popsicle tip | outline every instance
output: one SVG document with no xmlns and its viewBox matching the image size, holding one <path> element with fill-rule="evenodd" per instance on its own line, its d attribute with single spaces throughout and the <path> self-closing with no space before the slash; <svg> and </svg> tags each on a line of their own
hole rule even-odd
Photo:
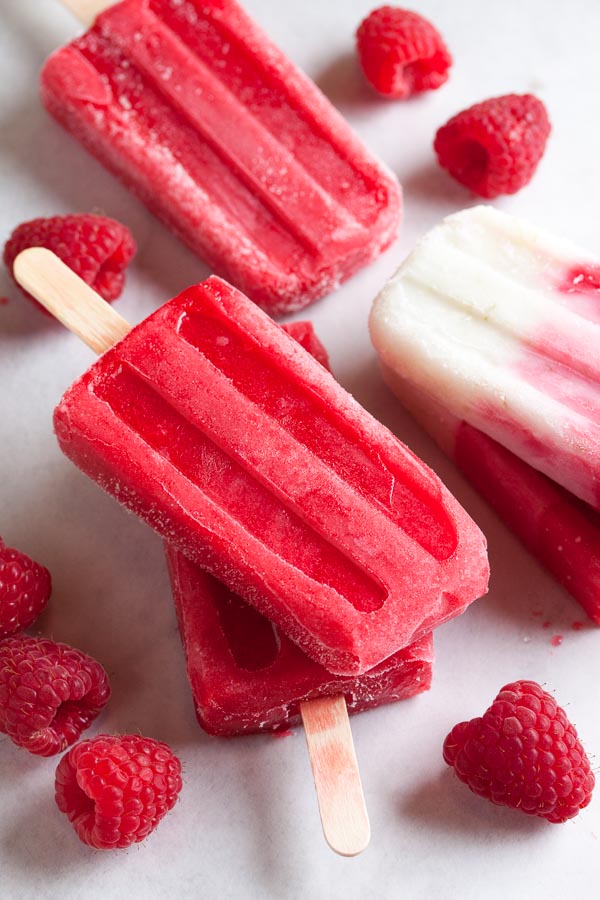
<svg viewBox="0 0 600 900">
<path fill-rule="evenodd" d="M 46 308 L 48 307 L 43 297 L 38 297 L 40 274 L 55 266 L 55 261 L 60 262 L 54 253 L 46 248 L 40 247 L 31 247 L 20 252 L 15 259 L 13 265 L 13 274 L 16 281 L 22 289 L 30 293 Z"/>
</svg>

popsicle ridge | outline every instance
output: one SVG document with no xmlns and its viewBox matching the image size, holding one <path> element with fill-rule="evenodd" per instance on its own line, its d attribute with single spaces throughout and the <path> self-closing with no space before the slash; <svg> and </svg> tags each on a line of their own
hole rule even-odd
<svg viewBox="0 0 600 900">
<path fill-rule="evenodd" d="M 262 542 L 265 535 L 276 554 L 312 579 L 320 579 L 359 611 L 366 612 L 382 607 L 385 597 L 385 591 L 344 553 L 325 540 L 287 506 L 277 501 L 273 494 L 236 461 L 233 453 L 224 452 L 186 417 L 177 413 L 145 379 L 141 378 L 126 365 L 119 365 L 113 373 L 104 372 L 101 379 L 90 381 L 88 388 L 128 428 L 145 435 L 144 440 L 157 456 L 159 464 L 172 465 L 189 481 L 189 491 L 200 489 L 230 520 L 230 529 L 241 526 L 250 535 Z"/>
<path fill-rule="evenodd" d="M 275 626 L 255 609 L 244 602 L 214 578 L 210 584 L 214 589 L 217 606 L 218 622 L 235 665 L 244 672 L 258 672 L 272 666 L 280 653 L 281 641 Z M 208 584 L 211 577 L 206 573 L 200 573 L 200 579 L 205 578 Z M 185 562 L 179 561 L 179 565 L 185 566 Z"/>
<path fill-rule="evenodd" d="M 423 260 L 403 274 L 402 283 L 428 301 L 428 309 L 423 304 L 405 311 L 407 319 L 414 315 L 422 331 L 426 320 L 428 336 L 448 361 L 457 360 L 456 377 L 461 378 L 459 365 L 467 363 L 467 380 L 476 365 L 484 372 L 478 388 L 490 384 L 498 391 L 501 381 L 514 383 L 523 378 L 529 388 L 526 403 L 542 405 L 555 420 L 567 409 L 572 413 L 571 428 L 600 443 L 600 409 L 597 402 L 600 371 L 589 320 L 585 319 L 583 333 L 573 327 L 573 316 L 567 307 L 555 325 L 537 325 L 536 321 L 543 322 L 547 313 L 538 302 L 539 287 L 524 288 L 504 273 L 462 251 L 445 251 L 446 258 L 440 272 L 427 274 Z M 478 406 L 479 415 L 487 416 L 493 412 L 493 403 Z M 499 305 L 493 300 L 501 281 L 505 292 Z M 562 313 L 561 303 L 556 302 L 555 307 Z"/>
<path fill-rule="evenodd" d="M 180 27 L 175 31 L 170 30 L 149 10 L 141 10 L 141 17 L 134 23 L 125 7 L 114 9 L 111 18 L 110 35 L 144 77 L 210 145 L 220 155 L 235 169 L 240 180 L 248 184 L 253 194 L 273 213 L 296 240 L 317 257 L 327 251 L 329 242 L 360 240 L 364 232 L 359 223 L 322 188 L 311 174 L 282 143 L 277 134 L 270 132 L 256 115 L 225 86 L 219 71 L 208 66 L 193 48 L 195 42 Z M 269 174 L 276 170 L 283 176 L 278 191 L 269 186 Z M 169 73 L 187 71 L 186 81 L 174 83 Z M 162 77 L 153 77 L 154 71 L 163 72 Z"/>
<path fill-rule="evenodd" d="M 234 318 L 211 320 L 205 315 L 200 323 L 189 316 L 181 316 L 177 332 L 200 352 L 235 385 L 236 389 L 272 421 L 276 419 L 283 428 L 331 469 L 335 469 L 357 494 L 376 503 L 395 523 L 437 559 L 448 559 L 456 549 L 457 539 L 454 524 L 447 513 L 439 509 L 439 492 L 426 476 L 421 483 L 408 484 L 405 473 L 395 459 L 372 459 L 366 442 L 362 445 L 355 432 L 350 434 L 347 421 L 343 420 L 313 391 L 292 383 L 288 366 L 278 366 L 275 355 L 249 342 L 245 345 Z M 298 409 L 305 410 L 305 415 L 298 415 Z"/>
</svg>

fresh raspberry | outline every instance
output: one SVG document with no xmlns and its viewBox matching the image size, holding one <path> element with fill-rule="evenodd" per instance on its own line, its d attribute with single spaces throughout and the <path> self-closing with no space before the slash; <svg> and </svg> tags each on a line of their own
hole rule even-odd
<svg viewBox="0 0 600 900">
<path fill-rule="evenodd" d="M 81 841 L 97 849 L 125 848 L 144 839 L 174 806 L 182 786 L 180 762 L 165 743 L 135 735 L 114 736 L 101 735 L 93 739 L 80 742 L 61 759 L 56 772 L 56 801 L 60 810 L 67 815 Z"/>
<path fill-rule="evenodd" d="M 448 71 L 452 63 L 452 58 L 439 32 L 429 21 L 416 13 L 395 7 L 383 6 L 373 11 L 360 25 L 356 34 L 358 56 L 362 69 L 367 80 L 378 93 L 389 98 L 402 99 L 417 93 L 438 88 L 448 80 Z"/>
<path fill-rule="evenodd" d="M 474 792 L 497 804 L 519 809 L 527 814 L 539 816 L 552 823 L 561 823 L 574 816 L 590 802 L 595 780 L 586 754 L 563 709 L 537 683 L 524 680 L 505 685 L 483 716 L 456 725 L 445 740 L 443 750 L 444 760 L 455 769 L 457 776 Z"/>
<path fill-rule="evenodd" d="M 0 537 L 0 640 L 30 626 L 45 608 L 51 593 L 51 577 L 48 570 L 17 550 L 6 547 Z"/>
<path fill-rule="evenodd" d="M 80 214 L 37 219 L 18 225 L 4 247 L 4 261 L 12 276 L 14 260 L 20 252 L 31 247 L 43 247 L 52 251 L 81 278 L 108 302 L 115 300 L 123 290 L 126 268 L 136 252 L 136 245 L 128 228 L 115 220 L 101 216 L 89 214 Z M 22 291 L 30 300 L 43 309 L 28 292 Z"/>
<path fill-rule="evenodd" d="M 102 710 L 110 697 L 110 687 L 106 673 L 101 665 L 87 655 L 66 645 L 49 640 L 20 636 L 7 639 L 0 644 L 0 730 L 8 735 L 14 743 L 39 756 L 50 756 L 62 751 L 75 742 Z"/>
<path fill-rule="evenodd" d="M 530 181 L 544 152 L 551 127 L 546 109 L 542 101 L 532 95 L 517 95 L 511 94 L 487 100 L 457 114 L 438 130 L 433 144 L 439 163 L 458 181 L 480 196 L 490 198 L 517 192 Z"/>
<path fill-rule="evenodd" d="M 283 329 L 292 337 L 319 362 L 326 368 L 330 368 L 328 353 L 324 346 L 317 336 L 311 322 L 307 320 L 288 323 L 283 325 Z"/>
</svg>

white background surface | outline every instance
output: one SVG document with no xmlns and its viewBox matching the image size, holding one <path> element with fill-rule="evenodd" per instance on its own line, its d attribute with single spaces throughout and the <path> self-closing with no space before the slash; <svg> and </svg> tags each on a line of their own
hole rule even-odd
<svg viewBox="0 0 600 900">
<path fill-rule="evenodd" d="M 465 105 L 500 93 L 534 91 L 547 103 L 554 129 L 544 160 L 529 188 L 496 204 L 600 251 L 600 132 L 598 116 L 600 5 L 595 2 L 436 0 L 412 4 L 439 25 L 456 59 L 450 82 L 440 90 L 403 104 L 379 101 L 364 87 L 353 59 L 353 31 L 372 4 L 363 0 L 247 0 L 246 6 L 282 46 L 319 84 L 369 144 L 397 173 L 405 188 L 405 221 L 400 242 L 377 263 L 307 312 L 330 352 L 334 373 L 357 398 L 434 466 L 488 534 L 493 577 L 489 595 L 438 633 L 434 686 L 429 695 L 354 718 L 352 725 L 374 832 L 370 849 L 354 861 L 335 858 L 322 840 L 303 736 L 211 740 L 196 727 L 159 538 L 122 510 L 60 455 L 51 431 L 51 411 L 65 388 L 92 360 L 92 353 L 21 299 L 2 271 L 0 293 L 11 300 L 0 308 L 0 534 L 50 567 L 55 585 L 52 603 L 40 623 L 44 633 L 73 644 L 97 657 L 110 672 L 114 698 L 93 731 L 138 731 L 168 741 L 184 761 L 185 786 L 176 809 L 145 843 L 123 853 L 97 853 L 81 845 L 53 803 L 54 760 L 39 760 L 0 741 L 0 897 L 4 900 L 155 898 L 378 898 L 486 898 L 589 897 L 597 895 L 600 872 L 600 793 L 576 821 L 557 827 L 487 804 L 460 785 L 441 759 L 442 739 L 455 722 L 481 713 L 503 683 L 523 676 L 541 681 L 565 704 L 591 754 L 600 754 L 600 632 L 592 627 L 573 632 L 572 622 L 586 618 L 577 605 L 538 567 L 452 467 L 401 411 L 380 380 L 365 324 L 373 295 L 419 237 L 441 217 L 474 201 L 435 166 L 431 144 L 435 129 Z M 24 218 L 76 211 L 102 211 L 129 224 L 140 247 L 118 310 L 134 323 L 207 271 L 44 113 L 37 100 L 37 73 L 46 55 L 77 32 L 77 25 L 55 0 L 2 0 L 0 11 L 0 241 Z M 561 646 L 550 645 L 553 634 L 565 635 Z"/>
</svg>

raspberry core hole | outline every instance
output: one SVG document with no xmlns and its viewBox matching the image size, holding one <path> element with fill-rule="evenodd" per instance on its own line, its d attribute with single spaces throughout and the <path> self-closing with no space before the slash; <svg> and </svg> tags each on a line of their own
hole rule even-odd
<svg viewBox="0 0 600 900">
<path fill-rule="evenodd" d="M 405 64 L 403 68 L 403 80 L 407 83 L 411 90 L 415 89 L 420 90 L 432 83 L 436 83 L 435 74 L 439 76 L 444 75 L 444 81 L 447 64 L 442 54 L 437 53 L 432 56 L 422 59 L 418 59 L 411 63 Z"/>
<path fill-rule="evenodd" d="M 51 726 L 56 728 L 62 731 L 66 725 L 68 727 L 74 724 L 84 721 L 88 721 L 89 717 L 87 708 L 85 704 L 86 697 L 85 696 L 79 700 L 68 700 L 63 702 L 56 710 Z"/>
<path fill-rule="evenodd" d="M 455 156 L 455 163 L 454 170 L 459 177 L 468 178 L 471 183 L 484 177 L 487 171 L 489 163 L 489 154 L 483 145 L 474 140 L 468 140 L 461 143 L 457 148 Z"/>
</svg>

